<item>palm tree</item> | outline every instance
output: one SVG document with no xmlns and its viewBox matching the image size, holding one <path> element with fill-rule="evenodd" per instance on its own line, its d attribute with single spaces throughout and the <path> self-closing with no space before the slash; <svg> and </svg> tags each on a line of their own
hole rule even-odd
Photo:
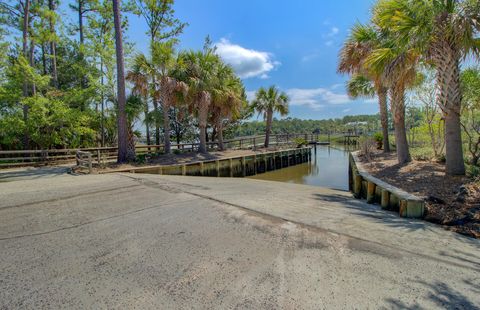
<svg viewBox="0 0 480 310">
<path fill-rule="evenodd" d="M 133 148 L 133 152 L 128 150 L 128 141 L 126 107 L 125 81 L 124 66 L 123 48 L 120 11 L 119 2 L 118 0 L 113 0 L 113 10 L 115 33 L 116 51 L 117 73 L 117 92 L 118 100 L 117 98 L 118 106 L 117 122 L 118 130 L 118 150 L 117 163 L 123 163 L 135 160 L 135 148 Z"/>
<path fill-rule="evenodd" d="M 388 120 L 387 103 L 388 89 L 385 85 L 386 83 L 382 78 L 381 72 L 377 73 L 366 65 L 365 61 L 376 47 L 380 45 L 383 39 L 382 34 L 377 31 L 374 26 L 368 25 L 356 24 L 353 28 L 350 36 L 345 43 L 340 53 L 338 69 L 339 73 L 346 73 L 351 75 L 360 76 L 373 82 L 374 93 L 357 93 L 357 96 L 351 96 L 355 98 L 362 96 L 373 97 L 376 93 L 378 97 L 380 116 L 382 128 L 384 152 L 390 152 L 390 146 L 388 132 Z M 351 81 L 360 82 L 357 78 Z"/>
<path fill-rule="evenodd" d="M 241 110 L 246 101 L 245 91 L 241 80 L 236 76 L 232 67 L 219 62 L 217 84 L 213 92 L 212 109 L 212 120 L 216 130 L 219 150 L 224 150 L 223 133 L 224 121 L 235 119 L 240 116 Z"/>
<path fill-rule="evenodd" d="M 150 65 L 145 55 L 143 54 L 139 54 L 134 57 L 132 70 L 127 73 L 126 79 L 133 84 L 132 93 L 138 97 L 142 98 L 144 105 L 144 119 L 146 130 L 147 145 L 151 144 L 150 136 L 149 123 L 149 114 L 148 99 L 150 86 L 149 81 L 149 74 L 148 69 Z"/>
<path fill-rule="evenodd" d="M 363 97 L 364 98 L 374 98 L 377 92 L 375 87 L 372 81 L 364 76 L 360 75 L 354 75 L 347 81 L 346 86 L 347 92 L 350 98 L 355 99 Z M 386 153 L 390 152 L 389 140 L 388 135 L 388 126 L 387 97 L 387 88 L 385 87 L 378 90 L 379 96 L 380 106 L 381 123 L 382 131 L 382 136 L 383 152 Z"/>
<path fill-rule="evenodd" d="M 366 61 L 367 65 L 374 70 L 378 74 L 382 73 L 382 78 L 387 84 L 390 90 L 391 108 L 393 117 L 397 158 L 399 164 L 403 164 L 411 161 L 410 153 L 406 135 L 405 120 L 405 93 L 408 88 L 414 86 L 417 81 L 418 54 L 413 51 L 409 51 L 405 52 L 394 47 L 389 43 L 373 51 Z"/>
<path fill-rule="evenodd" d="M 460 112 L 461 114 L 462 93 L 460 85 L 460 64 L 462 59 L 471 53 L 478 56 L 480 52 L 478 33 L 480 29 L 480 2 L 475 0 L 381 0 L 375 8 L 374 12 L 376 23 L 382 27 L 390 30 L 396 37 L 398 45 L 411 49 L 415 49 L 424 59 L 426 63 L 432 63 L 437 71 L 437 86 L 438 90 L 437 105 L 442 109 L 445 120 L 446 163 L 446 174 L 451 175 L 461 175 L 465 174 L 461 133 Z"/>
<path fill-rule="evenodd" d="M 288 106 L 289 98 L 285 92 L 281 92 L 276 86 L 271 86 L 267 89 L 262 87 L 256 92 L 255 97 L 252 103 L 253 108 L 260 114 L 263 113 L 264 117 L 266 121 L 266 133 L 264 146 L 267 148 L 269 145 L 271 130 L 272 123 L 273 119 L 273 114 L 277 112 L 282 116 L 288 115 L 289 108 Z"/>
<path fill-rule="evenodd" d="M 175 41 L 171 40 L 166 42 L 154 42 L 152 50 L 152 59 L 158 68 L 158 73 L 157 73 L 160 86 L 159 96 L 161 103 L 163 106 L 163 118 L 164 140 L 164 150 L 167 154 L 171 152 L 170 133 L 170 110 L 176 103 L 177 96 L 179 92 L 183 93 L 187 91 L 188 87 L 184 82 L 177 80 L 174 76 L 178 61 L 174 49 Z"/>
<path fill-rule="evenodd" d="M 139 115 L 141 114 L 144 109 L 144 102 L 141 97 L 137 95 L 132 94 L 127 97 L 126 102 L 126 106 L 125 110 L 127 118 L 127 133 L 128 137 L 127 142 L 127 152 L 130 154 L 135 154 L 135 138 L 136 134 L 134 128 L 135 121 L 139 119 Z"/>
<path fill-rule="evenodd" d="M 179 65 L 175 75 L 181 81 L 185 82 L 188 87 L 187 102 L 191 111 L 197 115 L 199 130 L 199 152 L 203 153 L 207 153 L 206 138 L 206 129 L 210 110 L 212 102 L 212 94 L 216 86 L 217 78 L 218 63 L 221 62 L 220 58 L 210 50 L 204 51 L 192 51 L 184 52 L 179 55 Z"/>
</svg>

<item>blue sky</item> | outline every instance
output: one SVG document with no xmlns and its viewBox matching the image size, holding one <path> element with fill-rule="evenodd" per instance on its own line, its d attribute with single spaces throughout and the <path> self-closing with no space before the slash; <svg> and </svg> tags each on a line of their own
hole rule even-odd
<svg viewBox="0 0 480 310">
<path fill-rule="evenodd" d="M 175 4 L 176 16 L 189 25 L 180 37 L 180 48 L 193 49 L 201 49 L 207 34 L 217 44 L 218 52 L 227 62 L 231 63 L 243 80 L 250 97 L 261 86 L 276 85 L 290 95 L 291 101 L 290 116 L 307 119 L 324 119 L 356 114 L 377 114 L 378 108 L 375 100 L 350 100 L 346 94 L 344 84 L 347 77 L 336 74 L 337 56 L 342 43 L 348 34 L 348 29 L 357 21 L 364 22 L 368 20 L 373 0 L 299 0 L 295 1 L 279 0 L 177 0 Z M 141 17 L 129 16 L 130 27 L 127 34 L 130 41 L 134 41 L 138 50 L 147 52 L 148 38 L 145 32 L 147 28 Z"/>
</svg>

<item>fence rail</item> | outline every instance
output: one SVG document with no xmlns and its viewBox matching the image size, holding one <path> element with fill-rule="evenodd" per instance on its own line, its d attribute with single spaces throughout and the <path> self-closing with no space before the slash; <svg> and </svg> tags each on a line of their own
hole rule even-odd
<svg viewBox="0 0 480 310">
<path fill-rule="evenodd" d="M 0 151 L 0 168 L 20 166 L 32 166 L 45 164 L 58 164 L 75 162 L 78 158 L 78 152 L 86 152 L 90 153 L 92 162 L 99 164 L 116 161 L 117 157 L 117 147 L 95 147 L 91 148 L 71 149 L 26 150 L 14 150 Z M 326 142 L 330 142 L 330 135 L 320 134 L 274 134 L 270 136 L 270 145 L 278 145 L 294 143 L 296 139 L 301 138 L 310 143 Z M 265 135 L 242 137 L 223 141 L 225 149 L 254 149 L 264 145 Z M 164 144 L 158 145 L 136 145 L 136 151 L 137 155 L 152 155 L 164 152 Z M 182 152 L 198 151 L 199 143 L 189 143 L 171 144 L 171 150 Z M 209 150 L 217 150 L 219 144 L 216 140 L 215 142 L 207 142 L 207 146 Z"/>
</svg>

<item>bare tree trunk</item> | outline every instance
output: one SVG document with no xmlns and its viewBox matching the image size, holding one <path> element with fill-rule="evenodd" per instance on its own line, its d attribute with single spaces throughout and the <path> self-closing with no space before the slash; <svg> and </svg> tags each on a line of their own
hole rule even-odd
<svg viewBox="0 0 480 310">
<path fill-rule="evenodd" d="M 461 133 L 461 127 L 460 118 L 462 95 L 460 84 L 460 68 L 459 64 L 460 54 L 454 50 L 445 42 L 438 51 L 437 62 L 437 80 L 438 92 L 437 103 L 443 112 L 445 120 L 446 167 L 446 175 L 465 175 L 465 167 L 463 155 L 463 147 Z"/>
<path fill-rule="evenodd" d="M 166 154 L 170 154 L 171 152 L 170 132 L 170 123 L 169 110 L 169 106 L 167 102 L 163 102 L 164 107 L 163 112 L 163 117 L 164 137 L 164 149 Z"/>
<path fill-rule="evenodd" d="M 83 50 L 84 46 L 84 34 L 83 23 L 84 5 L 84 1 L 86 0 L 78 0 L 78 16 L 79 30 L 79 34 L 80 50 L 79 55 L 82 62 L 83 62 L 84 58 Z M 82 89 L 87 87 L 87 83 L 86 78 L 85 76 L 81 76 L 81 85 Z M 82 109 L 83 111 L 83 107 L 82 105 Z M 123 50 L 122 53 L 123 55 Z"/>
<path fill-rule="evenodd" d="M 145 111 L 144 109 L 145 121 L 146 133 L 147 145 L 151 145 L 150 133 L 149 122 L 147 121 L 149 112 L 148 105 L 148 97 L 146 97 L 144 98 L 145 102 Z"/>
<path fill-rule="evenodd" d="M 56 45 L 55 40 L 51 40 L 50 43 L 51 62 L 52 78 L 53 86 L 58 89 L 58 81 L 56 51 Z M 55 29 L 53 19 L 53 17 L 50 17 L 49 25 L 51 34 L 55 34 Z M 56 7 L 55 8 L 55 3 L 53 0 L 49 0 L 49 9 L 52 15 L 55 11 Z"/>
<path fill-rule="evenodd" d="M 387 101 L 387 96 L 388 90 L 384 87 L 380 87 L 379 91 L 378 89 L 379 104 L 381 123 L 383 139 L 383 149 L 384 153 L 386 153 L 390 152 L 389 136 L 388 129 L 388 122 Z"/>
<path fill-rule="evenodd" d="M 155 95 L 156 87 L 156 79 L 154 75 L 152 77 L 152 100 L 154 112 L 155 134 L 155 144 L 158 145 L 160 144 L 160 129 L 159 122 L 157 118 L 159 113 L 159 108 L 158 110 L 159 105 Z"/>
<path fill-rule="evenodd" d="M 271 130 L 273 116 L 273 112 L 272 110 L 268 110 L 266 114 L 267 114 L 266 125 L 266 132 L 264 145 L 267 149 L 269 146 Z"/>
<path fill-rule="evenodd" d="M 392 97 L 392 111 L 394 123 L 395 135 L 396 150 L 398 162 L 400 164 L 404 164 L 411 161 L 411 157 L 409 152 L 409 148 L 406 135 L 405 120 L 405 109 L 404 96 L 405 88 L 402 86 L 394 86 L 391 91 Z"/>
<path fill-rule="evenodd" d="M 79 37 L 80 45 L 83 45 L 84 41 L 83 24 L 83 1 L 85 0 L 79 0 L 78 3 L 78 13 L 79 31 Z"/>
<path fill-rule="evenodd" d="M 43 42 L 41 45 L 42 61 L 42 63 L 43 75 L 47 75 L 47 67 L 46 54 L 45 45 Z"/>
<path fill-rule="evenodd" d="M 445 140 L 446 146 L 445 150 L 446 158 L 446 175 L 465 175 L 465 168 L 463 156 L 463 149 L 460 126 L 460 116 L 452 111 L 449 111 L 445 116 Z"/>
<path fill-rule="evenodd" d="M 128 151 L 128 133 L 126 111 L 126 104 L 125 83 L 124 68 L 123 45 L 122 39 L 121 20 L 119 4 L 119 0 L 112 0 L 113 4 L 113 10 L 115 31 L 116 51 L 117 72 L 118 112 L 117 119 L 118 125 L 118 154 L 117 163 L 124 163 L 132 159 Z"/>
<path fill-rule="evenodd" d="M 33 69 L 35 65 L 35 57 L 34 59 L 35 53 L 35 42 L 33 38 L 31 38 L 30 43 L 29 62 L 30 65 Z M 35 96 L 36 94 L 36 87 L 35 83 L 32 83 L 32 95 Z"/>
<path fill-rule="evenodd" d="M 105 108 L 104 81 L 103 62 L 103 58 L 101 58 L 100 66 L 101 82 L 101 146 L 104 147 L 105 145 Z"/>
<path fill-rule="evenodd" d="M 130 124 L 128 124 L 128 130 L 127 135 L 128 133 L 127 146 L 127 153 L 129 158 L 131 158 L 135 159 L 135 151 L 136 153 L 135 146 L 135 137 L 133 129 L 133 126 Z M 132 161 L 132 159 L 128 160 L 131 161 Z"/>
<path fill-rule="evenodd" d="M 23 18 L 22 41 L 22 46 L 23 56 L 28 60 L 28 39 L 30 7 L 30 0 L 25 0 L 24 6 Z M 25 150 L 28 150 L 30 146 L 30 138 L 28 133 L 28 129 L 25 129 L 23 140 L 23 145 Z M 28 115 L 29 109 L 28 105 L 24 104 L 23 107 L 23 118 L 25 125 L 28 120 Z M 23 96 L 28 98 L 28 85 L 25 80 L 23 83 Z"/>
<path fill-rule="evenodd" d="M 218 147 L 220 151 L 222 151 L 224 150 L 223 133 L 223 125 L 222 118 L 220 117 L 218 117 L 216 126 L 217 130 L 217 134 Z"/>
<path fill-rule="evenodd" d="M 207 92 L 203 91 L 200 95 L 198 106 L 198 110 L 199 132 L 200 130 L 199 137 L 200 142 L 199 149 L 199 153 L 207 153 L 206 138 L 206 131 L 208 116 L 209 107 L 211 102 L 211 95 Z"/>
</svg>

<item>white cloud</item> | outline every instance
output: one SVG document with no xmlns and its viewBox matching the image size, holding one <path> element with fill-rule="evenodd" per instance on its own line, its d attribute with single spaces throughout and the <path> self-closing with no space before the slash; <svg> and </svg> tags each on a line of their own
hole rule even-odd
<svg viewBox="0 0 480 310">
<path fill-rule="evenodd" d="M 322 38 L 326 41 L 324 42 L 325 46 L 330 47 L 335 43 L 335 39 L 339 33 L 340 31 L 340 29 L 338 27 L 334 26 L 330 27 L 330 28 L 328 33 L 322 35 Z"/>
<path fill-rule="evenodd" d="M 330 37 L 335 37 L 339 32 L 339 28 L 335 27 L 333 27 L 329 30 L 331 31 L 325 36 Z"/>
<path fill-rule="evenodd" d="M 286 91 L 290 98 L 291 106 L 307 106 L 315 110 L 321 109 L 327 105 L 334 105 L 343 104 L 351 102 L 348 96 L 349 95 L 336 93 L 328 89 L 324 88 L 304 89 L 294 88 Z"/>
<path fill-rule="evenodd" d="M 338 83 L 333 85 L 329 88 L 332 90 L 334 90 L 344 87 L 344 84 Z"/>
<path fill-rule="evenodd" d="M 320 56 L 319 52 L 314 52 L 310 54 L 308 54 L 302 57 L 301 61 L 304 62 L 308 62 L 317 58 Z"/>
<path fill-rule="evenodd" d="M 351 111 L 351 108 L 348 108 L 341 111 L 344 113 L 346 113 Z"/>
<path fill-rule="evenodd" d="M 297 88 L 293 88 L 285 90 L 290 99 L 290 106 L 303 106 L 308 107 L 314 110 L 319 110 L 326 107 L 330 105 L 341 105 L 353 102 L 346 94 L 338 93 L 333 90 L 338 87 L 342 84 L 336 84 L 329 88 L 315 88 L 307 89 Z M 250 90 L 246 91 L 247 99 L 250 101 L 254 99 L 256 91 Z"/>
<path fill-rule="evenodd" d="M 238 75 L 242 78 L 261 77 L 259 78 L 265 79 L 269 77 L 268 73 L 281 64 L 273 60 L 273 56 L 271 53 L 245 48 L 239 45 L 233 44 L 223 37 L 219 42 L 215 44 L 218 54 L 224 61 L 232 66 Z"/>
</svg>

